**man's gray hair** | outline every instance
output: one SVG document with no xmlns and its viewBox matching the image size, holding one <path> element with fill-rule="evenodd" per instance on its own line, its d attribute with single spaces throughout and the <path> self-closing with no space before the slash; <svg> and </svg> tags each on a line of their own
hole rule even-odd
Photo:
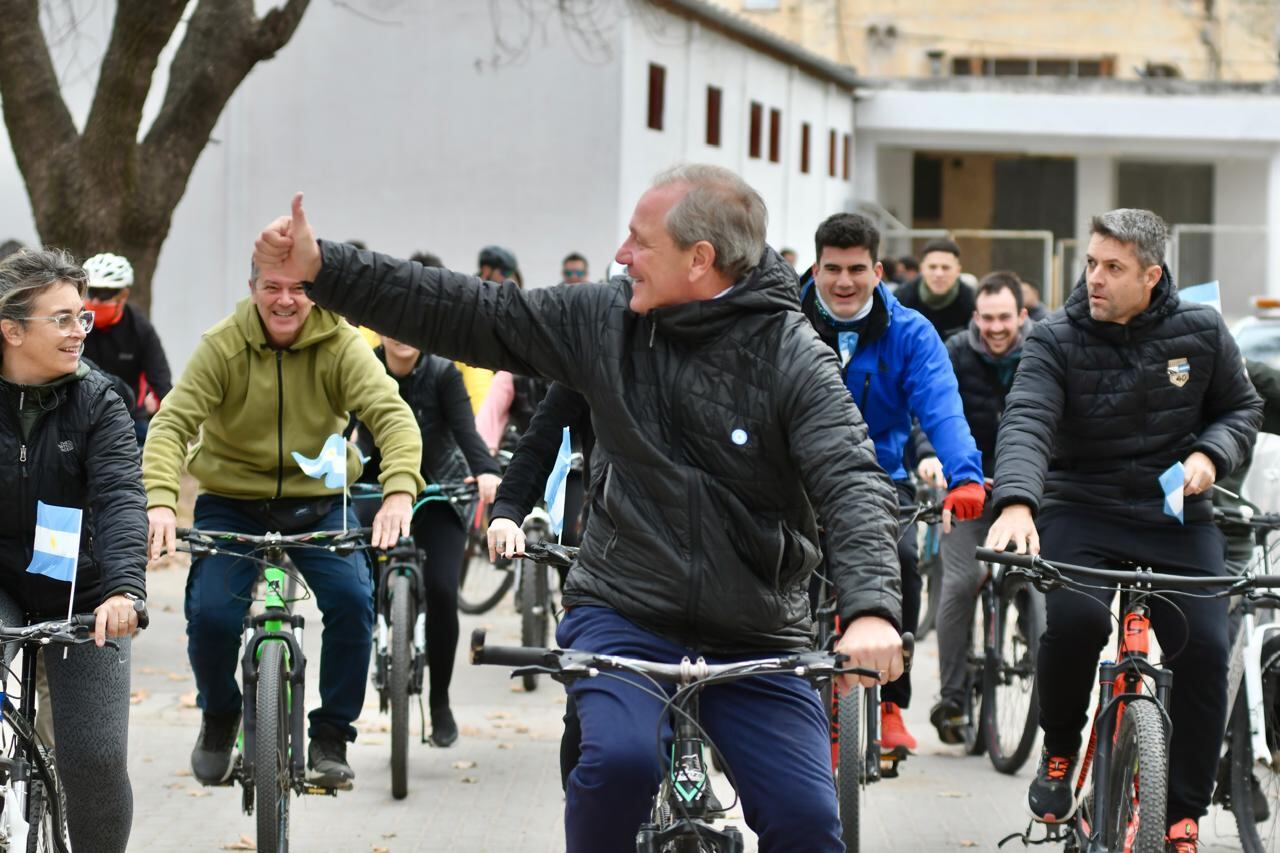
<svg viewBox="0 0 1280 853">
<path fill-rule="evenodd" d="M 58 249 L 23 250 L 9 256 L 0 262 L 0 319 L 21 320 L 29 316 L 39 295 L 55 285 L 65 283 L 73 285 L 82 297 L 87 287 L 87 275 L 68 252 Z"/>
<path fill-rule="evenodd" d="M 702 164 L 684 164 L 658 174 L 653 183 L 654 188 L 680 183 L 689 185 L 686 193 L 671 209 L 666 218 L 667 230 L 676 244 L 686 250 L 699 241 L 709 241 L 715 252 L 714 268 L 736 283 L 759 263 L 765 248 L 767 211 L 762 197 L 738 175 L 724 167 Z"/>
<path fill-rule="evenodd" d="M 1163 265 L 1168 236 L 1168 229 L 1163 219 L 1149 210 L 1124 208 L 1113 210 L 1091 218 L 1089 233 L 1111 238 L 1119 242 L 1133 245 L 1139 262 L 1143 268 Z"/>
</svg>

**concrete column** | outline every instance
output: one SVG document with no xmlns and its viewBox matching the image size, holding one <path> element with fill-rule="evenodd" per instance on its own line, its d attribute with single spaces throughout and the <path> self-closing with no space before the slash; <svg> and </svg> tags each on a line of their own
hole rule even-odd
<svg viewBox="0 0 1280 853">
<path fill-rule="evenodd" d="M 1077 158 L 1076 195 L 1077 238 L 1082 249 L 1088 242 L 1088 224 L 1091 217 L 1114 208 L 1116 203 L 1116 169 L 1114 157 L 1104 156 L 1082 156 Z"/>
<path fill-rule="evenodd" d="M 1267 244 L 1266 292 L 1271 295 L 1280 295 L 1280 150 L 1274 151 L 1268 165 L 1266 212 L 1264 224 L 1268 227 Z"/>
</svg>

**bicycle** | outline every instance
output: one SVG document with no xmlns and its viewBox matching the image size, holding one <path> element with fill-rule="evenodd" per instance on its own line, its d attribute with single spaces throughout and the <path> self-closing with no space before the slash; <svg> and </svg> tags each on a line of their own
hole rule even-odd
<svg viewBox="0 0 1280 853">
<path fill-rule="evenodd" d="M 639 827 L 636 838 L 637 853 L 677 853 L 741 853 L 744 839 L 736 827 L 715 828 L 713 822 L 725 814 L 712 792 L 708 776 L 707 753 L 718 753 L 699 723 L 698 694 L 705 685 L 770 674 L 798 675 L 818 686 L 843 673 L 879 677 L 879 672 L 842 666 L 848 660 L 842 655 L 826 651 L 814 651 L 726 664 L 709 664 L 702 658 L 672 663 L 645 661 L 584 651 L 520 647 L 486 647 L 484 629 L 478 629 L 472 634 L 471 663 L 514 667 L 513 677 L 529 669 L 564 683 L 609 672 L 628 672 L 648 678 L 657 688 L 659 682 L 678 685 L 673 696 L 663 694 L 673 735 L 669 754 L 659 738 L 658 751 L 667 769 L 653 802 L 649 821 Z M 571 560 L 573 549 L 545 544 L 526 549 L 526 556 L 536 560 Z M 904 657 L 909 667 L 913 644 L 909 634 L 904 636 Z"/>
<path fill-rule="evenodd" d="M 1008 575 L 1024 577 L 1042 592 L 1062 588 L 1079 590 L 1118 586 L 1121 590 L 1121 614 L 1115 661 L 1104 661 L 1098 666 L 1099 692 L 1086 752 L 1077 772 L 1074 794 L 1080 805 L 1066 822 L 1044 824 L 1044 838 L 1032 838 L 1032 827 L 1002 839 L 1000 845 L 1019 839 L 1026 843 L 1062 842 L 1067 853 L 1119 850 L 1160 853 L 1165 849 L 1168 748 L 1171 726 L 1167 711 L 1174 673 L 1149 661 L 1150 625 L 1147 600 L 1153 597 L 1195 593 L 1223 598 L 1251 584 L 1280 586 L 1280 578 L 1203 577 L 1160 574 L 1141 567 L 1126 571 L 1102 569 L 1049 561 L 1041 557 L 978 548 L 977 559 L 1005 566 Z M 1085 784 L 1091 778 L 1092 785 L 1086 795 Z"/>
<path fill-rule="evenodd" d="M 1259 620 L 1259 611 L 1280 606 L 1280 594 L 1258 590 L 1251 584 L 1240 601 L 1240 624 L 1233 641 L 1228 671 L 1228 707 L 1231 713 L 1226 735 L 1226 751 L 1214 801 L 1229 809 L 1235 819 L 1244 853 L 1261 853 L 1275 849 L 1280 836 L 1280 622 L 1275 621 L 1275 611 Z M 1280 515 L 1263 513 L 1248 505 L 1235 509 L 1215 509 L 1215 519 L 1220 523 L 1249 526 L 1259 549 L 1262 576 L 1271 576 L 1270 535 L 1280 529 Z"/>
<path fill-rule="evenodd" d="M 37 652 L 50 647 L 80 645 L 92 642 L 96 615 L 87 613 L 74 615 L 69 619 L 50 620 L 17 627 L 0 627 L 0 647 L 18 643 L 23 650 L 19 704 L 15 708 L 7 686 L 12 670 L 6 665 L 0 673 L 0 703 L 3 712 L 0 739 L 5 748 L 0 760 L 0 850 L 30 853 L 70 853 L 64 792 L 50 751 L 40 739 L 35 729 Z M 134 603 L 140 629 L 148 627 L 149 619 L 144 601 Z M 109 638 L 104 645 L 119 650 L 119 644 Z"/>
<path fill-rule="evenodd" d="M 970 656 L 969 687 L 980 691 L 980 731 L 965 734 L 966 749 L 972 738 L 982 744 L 994 768 L 1001 773 L 1016 774 L 1024 765 L 1034 748 L 1038 725 L 1038 689 L 1036 679 L 1036 666 L 1039 644 L 1045 621 L 1044 595 L 1025 579 L 1007 572 L 998 564 L 989 564 L 988 576 L 983 584 L 976 609 L 973 630 L 974 648 Z"/>
<path fill-rule="evenodd" d="M 322 548 L 343 556 L 367 547 L 368 528 L 356 528 L 346 531 L 321 531 L 287 535 L 278 533 L 254 535 L 178 527 L 177 534 L 194 558 L 224 553 L 259 564 L 264 582 L 263 613 L 246 613 L 241 668 L 244 704 L 238 754 L 226 785 L 237 783 L 242 786 L 242 808 L 247 816 L 256 814 L 258 851 L 288 851 L 290 794 L 336 796 L 337 789 L 314 784 L 307 779 L 304 700 L 306 659 L 302 649 L 305 617 L 291 611 L 292 600 L 286 597 L 287 573 L 281 566 L 287 547 Z M 248 554 L 230 550 L 230 546 L 250 546 Z"/>
<path fill-rule="evenodd" d="M 426 665 L 426 591 L 422 552 L 411 537 L 403 537 L 388 551 L 374 550 L 375 574 L 375 625 L 372 679 L 379 696 L 379 711 L 391 715 L 391 788 L 393 799 L 404 799 L 408 792 L 409 696 L 418 695 L 421 743 L 426 743 L 425 713 L 422 706 L 422 690 Z M 458 482 L 428 485 L 412 506 L 413 513 L 432 502 L 460 503 L 475 500 L 476 485 Z M 381 500 L 382 487 L 372 484 L 354 484 L 351 488 L 353 501 Z"/>
<path fill-rule="evenodd" d="M 830 733 L 832 766 L 845 846 L 852 853 L 860 848 L 860 821 L 867 785 L 898 776 L 900 763 L 910 754 L 901 747 L 886 753 L 881 752 L 881 699 L 879 686 L 848 689 L 839 689 L 835 682 L 829 681 L 820 686 L 820 700 L 827 711 Z M 834 581 L 823 572 L 815 570 L 814 611 L 814 648 L 832 652 L 844 632 L 840 621 Z M 904 527 L 921 523 L 928 525 L 941 521 L 941 504 L 920 503 L 898 507 Z M 906 634 L 910 641 L 914 647 L 914 636 Z"/>
<path fill-rule="evenodd" d="M 943 570 L 940 549 L 942 534 L 941 516 L 939 511 L 916 520 L 924 526 L 917 531 L 918 554 L 917 571 L 922 580 L 921 611 L 916 638 L 922 641 L 935 627 L 942 596 Z M 923 484 L 919 486 L 920 497 L 917 503 L 922 506 L 940 505 L 946 491 Z"/>
</svg>

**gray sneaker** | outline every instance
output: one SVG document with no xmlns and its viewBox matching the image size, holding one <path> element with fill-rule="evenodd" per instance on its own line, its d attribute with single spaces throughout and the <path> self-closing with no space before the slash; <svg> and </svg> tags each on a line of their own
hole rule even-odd
<svg viewBox="0 0 1280 853">
<path fill-rule="evenodd" d="M 240 715 L 238 711 L 228 715 L 203 714 L 201 730 L 191 756 L 191 767 L 195 779 L 204 785 L 221 785 L 227 783 L 232 774 L 234 745 L 239 731 Z"/>
<path fill-rule="evenodd" d="M 308 766 L 307 781 L 317 786 L 342 790 L 349 790 L 353 787 L 354 773 L 347 761 L 346 754 L 347 743 L 345 739 L 328 735 L 312 736 L 308 751 Z"/>
</svg>

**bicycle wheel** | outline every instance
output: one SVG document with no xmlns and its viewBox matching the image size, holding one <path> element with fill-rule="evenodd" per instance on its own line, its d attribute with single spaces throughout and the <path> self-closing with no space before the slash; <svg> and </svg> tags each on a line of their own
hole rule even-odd
<svg viewBox="0 0 1280 853">
<path fill-rule="evenodd" d="M 408 790 L 407 774 L 409 733 L 409 688 L 414 652 L 413 639 L 416 610 L 410 577 L 396 573 L 390 580 L 391 637 L 390 648 L 391 657 L 387 687 L 391 720 L 391 787 L 393 799 L 404 799 Z"/>
<path fill-rule="evenodd" d="M 472 528 L 462 559 L 460 574 L 458 601 L 460 611 L 472 615 L 488 612 L 498 603 L 514 583 L 514 574 L 511 569 L 510 562 L 502 559 L 496 564 L 489 562 L 487 544 L 483 528 Z"/>
<path fill-rule="evenodd" d="M 257 821 L 257 851 L 287 851 L 290 799 L 292 786 L 289 743 L 290 697 L 282 642 L 266 642 L 261 646 L 256 697 L 256 723 L 254 757 L 254 779 Z"/>
<path fill-rule="evenodd" d="M 935 626 L 942 595 L 942 563 L 938 548 L 939 534 L 931 525 L 926 527 L 921 542 L 918 569 L 922 581 L 921 612 L 916 635 L 918 640 L 925 638 Z"/>
<path fill-rule="evenodd" d="M 965 755 L 981 755 L 986 749 L 986 723 L 983 711 L 985 689 L 984 682 L 985 667 L 986 609 L 980 596 L 975 605 L 965 674 L 964 711 L 965 723 L 962 734 L 962 741 Z"/>
<path fill-rule="evenodd" d="M 522 646 L 531 647 L 543 647 L 547 645 L 549 596 L 548 570 L 546 566 L 524 559 L 518 571 L 521 579 L 520 601 Z M 538 683 L 537 674 L 524 674 L 522 678 L 525 691 L 534 691 Z"/>
<path fill-rule="evenodd" d="M 1043 599 L 1038 591 L 1024 583 L 1003 584 L 998 594 L 991 654 L 984 672 L 984 690 L 983 709 L 987 747 L 992 764 L 1000 772 L 1013 775 L 1025 764 L 1034 747 L 1038 725 L 1038 695 L 1036 683 L 1036 663 L 1040 638 L 1044 627 Z"/>
<path fill-rule="evenodd" d="M 1097 816 L 1103 831 L 1103 847 L 1109 850 L 1127 850 L 1136 853 L 1164 853 L 1167 827 L 1165 818 L 1168 766 L 1164 725 L 1160 710 L 1151 701 L 1139 700 L 1126 704 L 1119 726 L 1107 780 L 1101 780 L 1106 785 L 1111 814 Z"/>
<path fill-rule="evenodd" d="M 1230 807 L 1236 820 L 1242 849 L 1247 853 L 1264 853 L 1275 850 L 1280 839 L 1280 764 L 1276 757 L 1280 752 L 1280 720 L 1276 703 L 1280 696 L 1280 651 L 1273 647 L 1269 652 L 1264 645 L 1263 672 L 1263 721 L 1268 755 L 1259 757 L 1254 754 L 1248 711 L 1248 702 L 1242 689 L 1232 710 L 1231 732 Z"/>
<path fill-rule="evenodd" d="M 848 853 L 855 853 L 859 850 L 861 801 L 865 772 L 865 745 L 863 699 L 863 688 L 853 687 L 846 690 L 834 690 L 836 709 L 828 708 L 836 724 L 832 743 L 838 752 L 835 769 L 835 777 L 843 840 Z"/>
<path fill-rule="evenodd" d="M 26 853 L 58 853 L 69 849 L 65 823 L 59 824 L 57 815 L 62 815 L 65 821 L 65 797 L 59 787 L 53 794 L 37 770 L 33 768 L 27 794 L 28 820 L 28 831 Z M 57 796 L 60 806 L 56 811 L 50 801 L 51 796 Z M 51 764 L 49 772 L 53 773 Z"/>
</svg>

